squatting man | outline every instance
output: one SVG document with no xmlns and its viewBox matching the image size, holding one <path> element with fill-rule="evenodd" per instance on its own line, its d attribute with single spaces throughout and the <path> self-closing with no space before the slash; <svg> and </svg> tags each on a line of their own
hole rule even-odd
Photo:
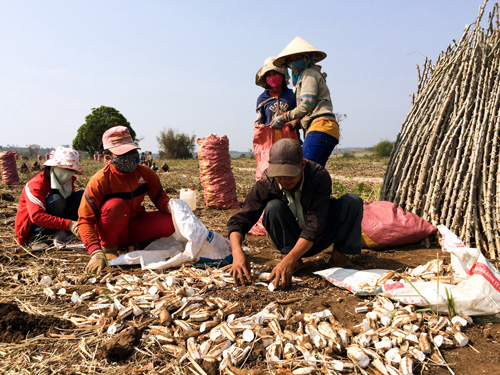
<svg viewBox="0 0 500 375">
<path fill-rule="evenodd" d="M 359 254 L 361 250 L 361 224 L 363 212 L 363 200 L 355 194 L 347 194 L 337 199 L 331 197 L 332 189 L 331 177 L 326 169 L 319 164 L 303 158 L 302 147 L 298 141 L 291 139 L 281 139 L 270 148 L 269 167 L 265 170 L 261 179 L 256 182 L 246 197 L 241 211 L 230 218 L 228 222 L 228 233 L 232 249 L 233 259 L 231 274 L 236 283 L 246 284 L 252 281 L 249 260 L 242 250 L 242 243 L 246 234 L 259 219 L 264 210 L 263 223 L 273 244 L 284 256 L 271 272 L 268 281 L 272 281 L 275 288 L 281 286 L 282 290 L 290 285 L 293 273 L 301 267 L 303 257 L 309 257 L 319 253 L 333 244 L 333 249 L 329 264 L 333 266 L 345 266 L 345 254 Z"/>
</svg>

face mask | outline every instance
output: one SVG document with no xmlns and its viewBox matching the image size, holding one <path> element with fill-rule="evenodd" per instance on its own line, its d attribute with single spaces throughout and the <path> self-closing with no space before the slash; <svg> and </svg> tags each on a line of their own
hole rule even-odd
<svg viewBox="0 0 500 375">
<path fill-rule="evenodd" d="M 300 71 L 304 70 L 306 63 L 306 62 L 305 58 L 301 58 L 300 60 L 295 61 L 291 63 L 289 63 L 289 66 L 292 71 Z"/>
<path fill-rule="evenodd" d="M 50 175 L 51 179 L 51 188 L 54 189 L 59 190 L 60 194 L 66 199 L 72 192 L 72 177 L 74 173 L 73 171 L 65 168 L 55 167 L 51 167 Z"/>
<path fill-rule="evenodd" d="M 281 85 L 283 81 L 283 77 L 282 75 L 279 75 L 275 76 L 266 78 L 266 83 L 270 86 L 274 88 L 281 86 Z"/>
<path fill-rule="evenodd" d="M 74 173 L 72 170 L 64 168 L 57 167 L 53 167 L 53 171 L 58 180 L 61 184 L 64 184 L 71 181 L 72 177 Z"/>
<path fill-rule="evenodd" d="M 133 154 L 129 154 L 114 156 L 112 158 L 112 164 L 120 171 L 124 173 L 129 173 L 135 170 L 137 166 L 139 161 L 139 157 L 137 153 Z"/>
</svg>

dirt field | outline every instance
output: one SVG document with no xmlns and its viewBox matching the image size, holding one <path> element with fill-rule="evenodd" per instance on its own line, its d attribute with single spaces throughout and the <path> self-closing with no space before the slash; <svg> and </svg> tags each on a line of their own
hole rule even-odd
<svg viewBox="0 0 500 375">
<path fill-rule="evenodd" d="M 70 319 L 89 317 L 93 312 L 88 309 L 88 300 L 76 304 L 71 302 L 71 293 L 76 290 L 80 294 L 97 288 L 106 288 L 105 281 L 93 280 L 83 272 L 88 256 L 85 250 L 58 250 L 53 248 L 38 253 L 16 245 L 13 229 L 17 206 L 23 185 L 34 173 L 21 176 L 23 182 L 16 186 L 1 186 L 0 191 L 0 321 L 0 372 L 14 374 L 53 374 L 125 373 L 129 374 L 192 373 L 190 361 L 180 363 L 157 343 L 148 340 L 146 326 L 159 323 L 145 316 L 131 318 L 124 321 L 125 326 L 136 326 L 140 329 L 131 331 L 121 360 L 105 354 L 106 350 L 116 349 L 117 343 L 102 329 L 78 328 Z M 305 259 L 307 267 L 295 275 L 303 279 L 288 290 L 271 292 L 259 285 L 239 286 L 229 285 L 205 292 L 209 296 L 216 296 L 234 302 L 240 302 L 240 314 L 248 315 L 259 311 L 272 301 L 298 299 L 291 307 L 295 312 L 317 312 L 328 308 L 344 327 L 351 328 L 362 321 L 364 314 L 355 314 L 354 309 L 364 300 L 336 287 L 311 272 L 325 268 L 329 249 L 313 258 Z M 500 323 L 482 321 L 466 328 L 465 333 L 471 340 L 466 347 L 440 350 L 447 365 L 429 362 L 416 366 L 415 374 L 500 374 Z M 327 168 L 332 175 L 334 194 L 357 193 L 367 201 L 377 200 L 385 167 L 384 160 L 363 157 L 353 158 L 330 158 Z M 195 187 L 197 191 L 197 215 L 209 229 L 226 236 L 226 222 L 237 210 L 220 211 L 204 207 L 196 160 L 188 161 L 167 161 L 171 168 L 169 173 L 159 175 L 170 197 L 178 197 L 180 187 Z M 440 249 L 434 241 L 429 249 L 420 244 L 382 251 L 363 250 L 362 254 L 350 260 L 360 268 L 379 268 L 401 270 L 419 265 L 435 258 Z M 266 237 L 247 236 L 245 243 L 251 260 L 263 269 L 271 270 L 280 258 L 279 252 L 273 251 Z M 233 159 L 233 170 L 236 177 L 238 197 L 241 203 L 254 181 L 254 161 L 250 159 Z M 291 374 L 290 367 L 274 368 L 265 363 L 265 356 L 250 356 L 241 370 L 232 368 L 232 374 L 267 373 Z M 50 300 L 39 280 L 48 274 L 56 282 L 66 282 L 67 293 Z M 86 174 L 79 179 L 78 187 L 83 187 L 89 176 L 100 167 L 97 162 L 89 161 L 84 163 Z M 123 272 L 141 277 L 146 273 L 137 267 L 124 267 Z M 379 374 L 373 367 L 363 370 L 355 369 L 353 373 Z M 113 275 L 119 274 L 120 270 L 112 270 Z"/>
</svg>

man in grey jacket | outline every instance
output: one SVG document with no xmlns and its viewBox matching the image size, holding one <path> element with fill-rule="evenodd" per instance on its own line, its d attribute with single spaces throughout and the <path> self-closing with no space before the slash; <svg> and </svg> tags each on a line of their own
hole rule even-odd
<svg viewBox="0 0 500 375">
<path fill-rule="evenodd" d="M 286 288 L 291 282 L 292 274 L 302 262 L 301 258 L 313 256 L 333 244 L 334 248 L 330 262 L 332 266 L 343 266 L 344 254 L 359 254 L 361 250 L 361 223 L 363 211 L 363 202 L 357 195 L 347 194 L 337 199 L 331 198 L 332 182 L 329 173 L 320 165 L 303 158 L 302 147 L 298 141 L 291 139 L 281 139 L 270 148 L 269 166 L 260 180 L 256 182 L 246 197 L 242 210 L 228 220 L 228 231 L 233 253 L 233 264 L 231 273 L 236 282 L 243 284 L 251 282 L 251 278 L 249 261 L 241 247 L 245 235 L 258 220 L 264 210 L 263 224 L 276 248 L 285 256 L 272 271 L 269 280 L 273 280 L 274 287 Z"/>
</svg>

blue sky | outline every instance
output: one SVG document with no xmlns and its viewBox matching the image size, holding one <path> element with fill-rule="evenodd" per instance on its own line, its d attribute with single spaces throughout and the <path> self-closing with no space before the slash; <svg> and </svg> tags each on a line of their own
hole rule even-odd
<svg viewBox="0 0 500 375">
<path fill-rule="evenodd" d="M 140 138 L 141 149 L 156 152 L 158 148 L 156 137 L 162 129 L 170 128 L 201 138 L 213 133 L 228 136 L 231 150 L 247 151 L 251 148 L 256 99 L 263 89 L 255 85 L 255 74 L 267 57 L 277 55 L 296 35 L 329 55 L 320 64 L 326 73 L 335 112 L 348 114 L 342 122 L 340 147 L 369 147 L 385 139 L 394 140 L 411 106 L 411 96 L 418 84 L 416 64 L 422 65 L 426 56 L 434 61 L 453 39 L 460 40 L 466 24 L 474 23 L 482 0 L 371 0 L 291 1 L 283 2 L 259 1 L 114 1 L 28 1 L 0 0 L 0 146 L 38 144 L 44 147 L 70 144 L 91 110 L 102 105 L 114 107 L 126 117 Z"/>
</svg>

